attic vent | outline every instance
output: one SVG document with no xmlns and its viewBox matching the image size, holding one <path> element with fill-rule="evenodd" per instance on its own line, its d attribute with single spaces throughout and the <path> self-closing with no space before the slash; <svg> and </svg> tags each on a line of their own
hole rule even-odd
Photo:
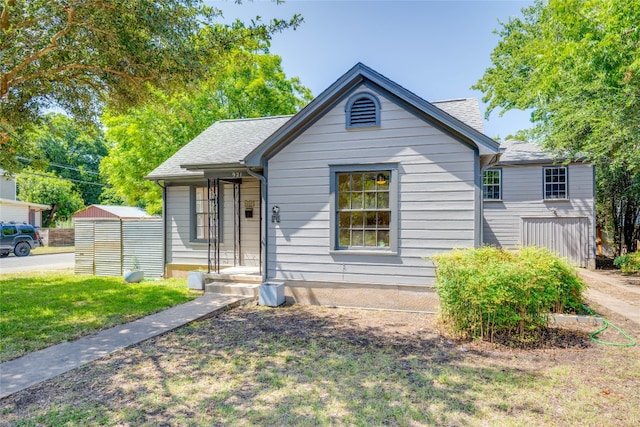
<svg viewBox="0 0 640 427">
<path fill-rule="evenodd" d="M 346 105 L 346 122 L 347 128 L 357 127 L 378 126 L 380 125 L 380 105 L 376 97 L 367 93 L 366 94 L 360 93 L 352 97 Z"/>
</svg>

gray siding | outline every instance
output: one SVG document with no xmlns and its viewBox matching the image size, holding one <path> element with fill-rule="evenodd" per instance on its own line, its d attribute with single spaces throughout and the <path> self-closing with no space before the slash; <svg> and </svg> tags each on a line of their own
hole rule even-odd
<svg viewBox="0 0 640 427">
<path fill-rule="evenodd" d="M 543 200 L 543 165 L 509 166 L 502 166 L 502 201 L 484 201 L 484 224 L 483 229 L 484 243 L 504 247 L 515 248 L 523 243 L 523 218 L 586 218 L 588 234 L 583 240 L 589 258 L 593 258 L 595 251 L 594 245 L 595 239 L 594 234 L 595 226 L 593 222 L 595 214 L 594 186 L 594 170 L 591 164 L 569 164 L 568 169 L 568 200 Z"/>
<path fill-rule="evenodd" d="M 168 251 L 166 263 L 207 266 L 208 246 L 206 242 L 191 242 L 191 223 L 190 186 L 167 186 L 167 231 L 166 235 Z M 241 214 L 240 219 L 241 233 L 242 265 L 253 266 L 259 266 L 260 253 L 259 246 L 259 216 L 260 208 L 259 181 L 252 178 L 246 178 L 241 185 Z M 234 224 L 233 213 L 233 186 L 225 182 L 223 186 L 223 234 L 220 249 L 220 257 L 221 265 L 226 266 L 233 265 L 234 258 L 233 247 L 234 236 L 233 231 Z M 255 202 L 254 218 L 244 218 L 244 204 L 247 199 Z M 199 185 L 206 186 L 206 181 Z"/>
<path fill-rule="evenodd" d="M 268 213 L 275 204 L 280 207 L 281 223 L 268 225 L 268 277 L 284 280 L 400 285 L 427 285 L 433 282 L 434 266 L 423 258 L 457 247 L 474 246 L 475 220 L 475 164 L 477 158 L 473 150 L 408 112 L 396 104 L 377 94 L 381 103 L 381 124 L 380 128 L 346 129 L 344 102 L 340 103 L 276 155 L 268 163 Z M 366 164 L 397 163 L 399 179 L 398 224 L 398 255 L 361 255 L 330 253 L 330 165 Z"/>
</svg>

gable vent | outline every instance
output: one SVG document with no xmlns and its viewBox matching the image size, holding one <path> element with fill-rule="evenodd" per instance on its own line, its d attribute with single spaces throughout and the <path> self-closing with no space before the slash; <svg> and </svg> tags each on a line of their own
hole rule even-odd
<svg viewBox="0 0 640 427">
<path fill-rule="evenodd" d="M 378 126 L 380 121 L 379 118 L 379 104 L 373 96 L 366 94 L 368 95 L 362 96 L 362 95 L 354 97 L 347 105 L 347 127 Z"/>
</svg>

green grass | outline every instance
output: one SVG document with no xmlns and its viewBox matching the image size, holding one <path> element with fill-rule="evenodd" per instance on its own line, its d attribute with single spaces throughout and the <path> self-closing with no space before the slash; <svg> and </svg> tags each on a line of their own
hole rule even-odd
<svg viewBox="0 0 640 427">
<path fill-rule="evenodd" d="M 60 253 L 73 253 L 75 250 L 75 246 L 54 246 L 56 247 L 49 246 L 40 247 L 34 248 L 31 252 L 32 256 L 33 255 L 55 254 Z"/>
<path fill-rule="evenodd" d="M 188 290 L 185 279 L 173 279 L 158 281 L 149 281 L 138 284 L 127 284 L 119 277 L 106 277 L 84 276 L 65 273 L 0 274 L 0 361 L 6 361 L 54 344 L 70 340 L 144 316 L 195 298 L 198 294 Z"/>
</svg>

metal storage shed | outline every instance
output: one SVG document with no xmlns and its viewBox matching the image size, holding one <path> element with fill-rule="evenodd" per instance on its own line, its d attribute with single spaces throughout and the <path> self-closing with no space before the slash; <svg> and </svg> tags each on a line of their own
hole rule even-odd
<svg viewBox="0 0 640 427">
<path fill-rule="evenodd" d="M 76 213 L 71 217 L 75 222 L 75 273 L 102 276 L 121 276 L 125 270 L 133 268 L 134 258 L 146 277 L 160 277 L 164 276 L 163 241 L 163 227 L 162 218 L 151 216 L 139 208 L 122 206 L 98 205 L 92 205 L 87 208 Z"/>
</svg>

